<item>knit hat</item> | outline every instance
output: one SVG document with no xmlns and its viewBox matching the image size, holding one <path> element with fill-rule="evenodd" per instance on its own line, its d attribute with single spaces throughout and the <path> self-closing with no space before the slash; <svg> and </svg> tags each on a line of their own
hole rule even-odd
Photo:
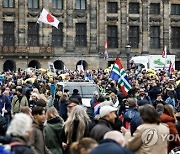
<svg viewBox="0 0 180 154">
<path fill-rule="evenodd" d="M 103 117 L 108 114 L 112 112 L 117 111 L 117 108 L 110 106 L 106 105 L 108 106 L 102 106 L 100 109 L 100 117 Z"/>
</svg>

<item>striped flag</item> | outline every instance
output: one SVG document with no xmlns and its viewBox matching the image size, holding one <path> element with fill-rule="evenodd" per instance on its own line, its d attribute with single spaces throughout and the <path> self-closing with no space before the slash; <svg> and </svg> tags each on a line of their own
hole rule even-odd
<svg viewBox="0 0 180 154">
<path fill-rule="evenodd" d="M 167 46 L 165 46 L 163 51 L 162 52 L 162 56 L 163 58 L 167 58 Z"/>
<path fill-rule="evenodd" d="M 175 72 L 172 62 L 170 60 L 168 72 L 170 76 L 171 75 Z"/>
<path fill-rule="evenodd" d="M 104 58 L 105 60 L 109 58 L 107 48 L 108 48 L 108 44 L 106 39 L 104 46 L 105 48 L 104 54 Z"/>
<path fill-rule="evenodd" d="M 127 95 L 129 90 L 131 89 L 131 84 L 130 86 L 129 80 L 127 76 L 123 67 L 119 58 L 116 58 L 115 64 L 114 65 L 111 71 L 110 78 L 114 80 L 119 84 L 124 95 Z"/>
</svg>

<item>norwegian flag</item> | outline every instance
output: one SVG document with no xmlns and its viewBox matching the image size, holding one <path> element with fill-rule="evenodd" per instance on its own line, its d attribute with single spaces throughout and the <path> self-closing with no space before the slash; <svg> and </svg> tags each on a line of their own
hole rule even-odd
<svg viewBox="0 0 180 154">
<path fill-rule="evenodd" d="M 163 58 L 167 58 L 167 46 L 165 46 L 163 51 L 162 52 L 162 56 Z"/>
<path fill-rule="evenodd" d="M 174 73 L 175 72 L 172 62 L 170 60 L 169 67 L 168 71 L 170 75 Z"/>
<path fill-rule="evenodd" d="M 58 19 L 51 15 L 48 11 L 43 8 L 42 12 L 41 13 L 39 18 L 38 19 L 37 23 L 41 22 L 47 24 L 51 25 L 57 28 L 58 30 L 59 20 Z"/>
</svg>

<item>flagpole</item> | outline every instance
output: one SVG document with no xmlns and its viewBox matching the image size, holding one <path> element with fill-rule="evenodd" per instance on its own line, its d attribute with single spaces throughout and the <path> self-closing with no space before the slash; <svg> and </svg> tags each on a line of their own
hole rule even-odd
<svg viewBox="0 0 180 154">
<path fill-rule="evenodd" d="M 166 69 L 167 57 L 167 46 L 165 46 L 165 69 Z"/>
</svg>

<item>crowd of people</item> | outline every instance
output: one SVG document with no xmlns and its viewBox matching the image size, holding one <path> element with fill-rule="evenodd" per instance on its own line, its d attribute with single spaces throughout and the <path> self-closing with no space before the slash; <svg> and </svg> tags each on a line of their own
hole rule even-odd
<svg viewBox="0 0 180 154">
<path fill-rule="evenodd" d="M 139 69 L 134 68 L 126 71 L 131 85 L 132 86 L 127 95 L 125 95 L 118 84 L 109 77 L 110 72 L 101 69 L 82 72 L 69 70 L 65 72 L 57 70 L 56 74 L 50 75 L 46 72 L 21 70 L 19 68 L 18 72 L 2 72 L 0 80 L 0 153 L 9 154 L 9 153 L 22 154 L 98 154 L 102 153 L 107 154 L 130 154 L 134 153 L 139 154 L 155 154 L 159 153 L 166 154 L 180 151 L 180 72 L 176 71 L 172 74 L 168 74 L 168 71 L 161 70 Z M 68 89 L 62 89 L 60 83 L 65 80 L 71 81 L 78 80 L 91 80 L 98 85 L 99 91 L 94 91 L 88 108 L 84 106 L 82 98 L 77 89 L 74 89 L 72 95 Z M 62 73 L 66 75 L 63 78 Z"/>
</svg>

